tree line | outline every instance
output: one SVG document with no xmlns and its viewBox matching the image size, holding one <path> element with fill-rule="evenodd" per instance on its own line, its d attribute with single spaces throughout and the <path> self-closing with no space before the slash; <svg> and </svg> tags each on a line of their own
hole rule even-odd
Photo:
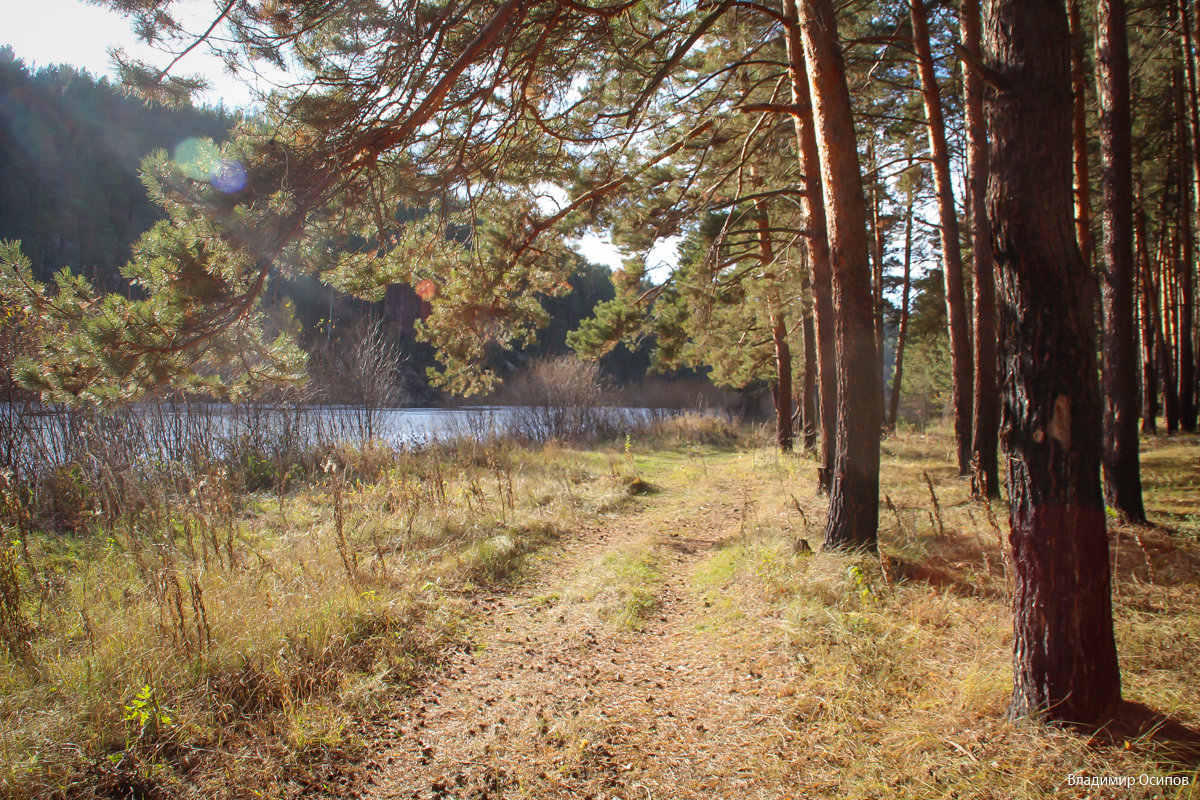
<svg viewBox="0 0 1200 800">
<path fill-rule="evenodd" d="M 70 265 L 107 292 L 126 288 L 118 269 L 128 260 L 131 245 L 164 214 L 148 197 L 138 175 L 140 161 L 155 148 L 171 149 L 191 136 L 223 140 L 238 118 L 225 110 L 189 107 L 178 109 L 153 108 L 121 92 L 119 86 L 68 66 L 50 66 L 32 72 L 5 46 L 0 55 L 0 239 L 22 241 L 24 254 L 32 260 L 38 277 L 44 279 L 61 266 Z"/>
<path fill-rule="evenodd" d="M 1147 4 L 1130 20 L 1122 1 L 1002 0 L 954 5 L 865 1 L 835 8 L 829 0 L 567 3 L 524 0 L 375 4 L 317 2 L 269 6 L 236 0 L 216 5 L 213 20 L 248 69 L 259 59 L 299 65 L 298 85 L 268 95 L 263 118 L 245 121 L 200 177 L 164 157 L 147 165 L 148 187 L 170 216 L 139 244 L 127 273 L 147 290 L 147 297 L 93 299 L 91 288 L 63 276 L 52 289 L 21 279 L 40 324 L 59 331 L 29 381 L 59 395 L 87 393 L 94 384 L 140 386 L 180 376 L 210 389 L 227 380 L 230 353 L 258 381 L 293 375 L 299 355 L 262 298 L 276 273 L 313 272 L 345 291 L 373 298 L 390 282 L 429 286 L 432 309 L 421 332 L 442 354 L 441 385 L 465 393 L 490 387 L 489 347 L 527 344 L 546 317 L 539 299 L 563 294 L 567 236 L 603 226 L 632 256 L 616 278 L 617 294 L 572 340 L 580 351 L 598 355 L 616 341 L 655 335 L 661 362 L 704 363 L 736 379 L 751 348 L 773 360 L 779 445 L 789 447 L 795 394 L 805 443 L 821 446 L 821 482 L 830 494 L 824 546 L 842 550 L 877 547 L 880 437 L 901 384 L 915 227 L 937 233 L 951 370 L 957 465 L 983 501 L 999 493 L 998 449 L 1005 453 L 1012 553 L 1016 568 L 1013 714 L 1083 721 L 1101 721 L 1121 696 L 1111 613 L 1106 503 L 1134 521 L 1142 519 L 1136 421 L 1155 418 L 1160 395 L 1169 427 L 1196 428 L 1194 273 L 1200 163 L 1194 7 L 1182 0 Z M 131 62 L 125 79 L 159 101 L 179 100 L 196 82 Z M 888 262 L 904 269 L 892 386 L 883 371 Z M 676 234 L 688 242 L 670 281 L 650 281 L 644 256 L 657 241 Z M 138 25 L 174 35 L 169 2 L 133 14 Z M 1091 192 L 1092 163 L 1100 165 L 1100 192 Z M 803 365 L 795 392 L 792 351 Z M 1133 121 L 1131 107 L 1155 110 Z M 397 215 L 398 205 L 429 213 Z"/>
<path fill-rule="evenodd" d="M 138 291 L 120 272 L 141 236 L 167 216 L 163 208 L 151 200 L 140 178 L 141 161 L 158 149 L 175 155 L 182 143 L 224 142 L 245 113 L 183 104 L 173 108 L 147 103 L 106 79 L 62 64 L 31 70 L 8 47 L 0 48 L 0 240 L 19 241 L 37 280 L 46 281 L 63 265 L 87 279 L 97 291 L 127 294 Z M 291 276 L 291 280 L 277 282 L 272 294 L 291 304 L 304 351 L 319 354 L 322 362 L 355 357 L 365 319 L 389 314 L 386 305 L 365 303 L 304 276 Z M 493 358 L 506 373 L 530 358 L 566 351 L 566 333 L 591 314 L 594 305 L 614 293 L 606 270 L 570 253 L 568 294 L 544 301 L 548 321 L 535 344 L 523 348 L 510 360 L 495 352 Z M 423 370 L 436 364 L 436 353 L 409 337 L 400 337 L 396 352 L 410 379 L 401 392 L 410 400 L 436 398 L 423 381 Z M 606 372 L 622 384 L 640 379 L 646 372 L 645 354 L 622 349 L 605 361 Z M 328 378 L 317 383 L 341 383 L 336 400 L 354 399 L 355 387 Z M 4 358 L 6 373 L 14 359 Z"/>
</svg>

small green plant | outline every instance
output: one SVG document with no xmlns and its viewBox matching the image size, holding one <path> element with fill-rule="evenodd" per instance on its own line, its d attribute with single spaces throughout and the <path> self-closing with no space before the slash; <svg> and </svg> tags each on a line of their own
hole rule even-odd
<svg viewBox="0 0 1200 800">
<path fill-rule="evenodd" d="M 244 482 L 246 491 L 251 492 L 262 491 L 276 487 L 280 482 L 279 470 L 276 465 L 259 454 L 251 452 L 247 455 L 242 465 L 242 478 Z"/>
<path fill-rule="evenodd" d="M 22 597 L 22 572 L 18 559 L 19 540 L 14 539 L 11 543 L 0 543 L 0 639 L 14 660 L 27 665 L 32 662 L 31 642 L 34 635 L 34 630 L 27 620 L 23 610 Z"/>
<path fill-rule="evenodd" d="M 633 456 L 632 447 L 631 435 L 627 433 L 624 441 L 622 461 L 623 469 L 622 468 L 623 476 L 627 482 L 633 481 L 638 479 L 638 475 L 635 461 Z"/>
<path fill-rule="evenodd" d="M 865 574 L 861 568 L 855 565 L 851 565 L 847 571 L 849 576 L 854 583 L 858 588 L 859 597 L 864 606 L 877 603 L 878 599 Z"/>
<path fill-rule="evenodd" d="M 166 729 L 171 727 L 172 719 L 165 707 L 161 705 L 154 688 L 147 684 L 138 691 L 130 704 L 125 705 L 124 721 L 138 731 L 132 741 L 140 741 L 147 738 L 156 738 Z"/>
</svg>

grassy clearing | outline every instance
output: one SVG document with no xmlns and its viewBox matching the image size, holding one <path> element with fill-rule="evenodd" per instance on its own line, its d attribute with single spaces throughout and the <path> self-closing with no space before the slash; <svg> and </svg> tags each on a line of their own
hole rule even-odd
<svg viewBox="0 0 1200 800">
<path fill-rule="evenodd" d="M 795 788 L 802 796 L 1027 798 L 1046 797 L 1195 797 L 1200 753 L 1184 752 L 1169 724 L 1156 728 L 1147 717 L 1158 715 L 1200 730 L 1200 530 L 1200 479 L 1195 441 L 1146 442 L 1147 502 L 1157 527 L 1142 529 L 1113 523 L 1112 538 L 1117 575 L 1115 614 L 1125 696 L 1156 713 L 1130 712 L 1107 733 L 1044 728 L 1003 719 L 1011 684 L 1011 620 L 1007 566 L 999 532 L 1008 528 L 1002 503 L 989 510 L 969 500 L 969 483 L 952 477 L 946 431 L 903 432 L 884 442 L 882 558 L 812 553 L 799 540 L 817 543 L 823 503 L 809 491 L 804 458 L 777 459 L 765 452 L 728 457 L 718 469 L 741 477 L 757 512 L 748 533 L 700 564 L 692 580 L 715 605 L 714 629 L 742 625 L 747 618 L 765 620 L 781 633 L 795 671 L 781 699 L 791 717 L 792 750 L 808 754 L 804 784 Z M 1097 790 L 1067 785 L 1068 775 L 1138 775 L 1190 777 L 1190 787 L 1135 786 Z"/>
<path fill-rule="evenodd" d="M 658 605 L 658 592 L 663 580 L 660 558 L 655 541 L 649 537 L 644 537 L 627 546 L 607 552 L 598 557 L 583 574 L 582 580 L 565 588 L 557 599 L 568 602 L 586 604 L 597 618 L 611 625 L 618 631 L 638 631 Z"/>
<path fill-rule="evenodd" d="M 206 797 L 282 796 L 288 787 L 322 782 L 364 745 L 349 723 L 373 710 L 432 665 L 440 654 L 460 640 L 471 594 L 504 584 L 520 573 L 527 557 L 593 512 L 617 486 L 569 452 L 466 442 L 421 453 L 342 450 L 328 456 L 321 477 L 287 494 L 239 494 L 220 470 L 208 475 L 182 497 L 163 492 L 161 504 L 101 518 L 72 532 L 47 532 L 32 518 L 10 528 L 0 563 L 0 592 L 7 592 L 0 655 L 0 795 L 153 796 L 199 791 Z"/>
<path fill-rule="evenodd" d="M 953 477 L 948 431 L 903 431 L 883 442 L 882 558 L 818 553 L 826 501 L 815 493 L 815 461 L 808 455 L 778 457 L 765 443 L 719 420 L 683 417 L 619 443 L 587 450 L 467 443 L 420 453 L 336 450 L 290 491 L 250 494 L 230 476 L 215 470 L 182 492 L 165 491 L 139 506 L 77 516 L 71 530 L 21 516 L 10 495 L 2 495 L 7 523 L 0 559 L 0 795 L 275 797 L 335 780 L 339 769 L 370 747 L 359 726 L 467 637 L 476 598 L 533 571 L 556 550 L 545 547 L 576 527 L 645 507 L 644 530 L 597 556 L 580 578 L 544 601 L 576 604 L 625 638 L 655 614 L 672 563 L 664 556 L 678 521 L 662 509 L 706 508 L 732 536 L 724 548 L 698 555 L 689 578 L 708 612 L 698 626 L 720 643 L 753 625 L 784 649 L 790 675 L 777 700 L 788 721 L 780 764 L 761 762 L 802 797 L 1194 797 L 1199 757 L 1177 752 L 1170 724 L 1156 731 L 1129 719 L 1105 735 L 1006 721 L 1012 639 L 1004 506 L 972 503 L 968 483 Z M 1156 527 L 1112 526 L 1117 633 L 1126 697 L 1191 729 L 1200 729 L 1200 492 L 1200 444 L 1183 438 L 1145 442 L 1146 501 Z M 1140 775 L 1189 775 L 1191 787 L 1069 788 L 1067 775 Z"/>
</svg>

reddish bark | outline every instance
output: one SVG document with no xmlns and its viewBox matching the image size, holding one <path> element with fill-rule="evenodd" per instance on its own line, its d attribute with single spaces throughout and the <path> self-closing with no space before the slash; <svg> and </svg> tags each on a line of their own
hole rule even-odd
<svg viewBox="0 0 1200 800">
<path fill-rule="evenodd" d="M 837 441 L 824 546 L 837 549 L 876 548 L 877 539 L 879 482 L 879 450 L 882 409 L 879 374 L 880 366 L 874 339 L 873 305 L 864 198 L 853 117 L 832 0 L 802 0 L 799 17 L 818 147 L 834 297 L 836 310 L 837 400 Z"/>
<path fill-rule="evenodd" d="M 950 167 L 950 159 L 939 87 L 936 79 L 923 0 L 910 0 L 913 40 L 917 61 L 926 116 L 936 196 L 938 205 L 950 350 L 958 470 L 961 475 L 971 474 L 973 399 L 973 375 L 971 345 L 966 314 L 959 226 L 956 213 Z"/>
<path fill-rule="evenodd" d="M 1094 316 L 1082 288 L 1094 281 L 1080 253 L 1074 227 L 1071 183 L 1071 41 L 1062 0 L 993 0 L 986 5 L 983 24 L 985 63 L 994 77 L 995 87 L 986 108 L 992 138 L 988 206 L 997 276 L 1004 380 L 1002 439 L 1008 458 L 1011 541 L 1015 568 L 1013 715 L 1085 722 L 1099 721 L 1120 698 L 1120 680 L 1113 632 L 1108 541 L 1099 475 L 1101 418 L 1097 377 Z"/>
<path fill-rule="evenodd" d="M 828 492 L 831 486 L 837 447 L 837 397 L 838 385 L 834 293 L 825 209 L 821 200 L 823 193 L 820 162 L 810 92 L 808 72 L 795 0 L 783 0 L 784 17 L 788 20 L 786 46 L 793 101 L 796 111 L 793 116 L 804 188 L 802 211 L 808 226 L 808 250 L 815 329 L 817 392 L 817 415 L 820 421 L 822 453 L 818 475 L 819 491 Z"/>
<path fill-rule="evenodd" d="M 967 147 L 967 198 L 970 211 L 973 264 L 973 285 L 972 300 L 974 323 L 972 334 L 974 371 L 972 439 L 973 493 L 976 498 L 996 498 L 1000 496 L 998 473 L 998 427 L 996 325 L 995 277 L 986 207 L 986 195 L 988 178 L 986 121 L 983 112 L 984 89 L 982 79 L 976 70 L 966 69 L 964 76 L 965 116 Z M 964 49 L 980 58 L 980 24 L 978 0 L 963 0 L 960 25 Z"/>
</svg>

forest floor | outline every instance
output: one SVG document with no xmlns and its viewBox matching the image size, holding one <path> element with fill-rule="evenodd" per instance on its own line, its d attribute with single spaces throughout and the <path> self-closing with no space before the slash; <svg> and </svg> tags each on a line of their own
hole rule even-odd
<svg viewBox="0 0 1200 800">
<path fill-rule="evenodd" d="M 1194 798 L 1200 789 L 1200 438 L 1143 439 L 1143 470 L 1150 527 L 1110 521 L 1115 623 L 1126 702 L 1102 730 L 1048 727 L 1004 717 L 1011 688 L 1012 620 L 1005 505 L 973 502 L 968 482 L 953 475 L 951 434 L 943 427 L 903 430 L 882 441 L 880 555 L 820 553 L 826 498 L 816 492 L 813 454 L 777 455 L 764 435 L 709 417 L 682 417 L 621 442 L 589 447 L 466 440 L 419 451 L 348 449 L 322 456 L 321 467 L 273 489 L 249 492 L 233 473 L 213 472 L 183 496 L 150 484 L 146 502 L 100 517 L 73 482 L 57 507 L 59 526 L 28 530 L 27 549 L 1 549 L 0 588 L 18 599 L 0 628 L 0 797 L 387 800 L 771 798 Z M 1128 786 L 1099 788 L 1081 779 L 1130 779 Z"/>
<path fill-rule="evenodd" d="M 375 798 L 420 797 L 780 797 L 785 787 L 800 788 L 784 750 L 793 736 L 779 704 L 795 665 L 778 632 L 719 610 L 699 577 L 708 559 L 742 535 L 745 521 L 739 484 L 724 474 L 705 481 L 703 493 L 687 491 L 689 469 L 663 475 L 663 484 L 637 510 L 584 531 L 546 559 L 520 590 L 484 601 L 467 650 L 455 656 L 436 679 L 399 707 L 387 738 L 368 764 L 362 796 Z"/>
<path fill-rule="evenodd" d="M 1005 719 L 1011 644 L 1005 561 L 986 509 L 967 500 L 967 485 L 949 475 L 937 436 L 911 435 L 885 443 L 886 526 L 882 560 L 818 554 L 820 502 L 808 482 L 812 465 L 801 458 L 779 460 L 767 452 L 658 451 L 626 460 L 647 489 L 630 509 L 594 521 L 539 555 L 515 590 L 477 598 L 463 647 L 436 674 L 361 731 L 367 753 L 347 786 L 323 788 L 316 796 L 368 798 L 563 798 L 1052 797 L 1194 797 L 1200 760 L 1200 624 L 1198 519 L 1172 509 L 1180 491 L 1200 492 L 1200 446 L 1181 444 L 1193 467 L 1169 478 L 1173 492 L 1154 493 L 1151 508 L 1183 525 L 1145 531 L 1117 526 L 1114 547 L 1122 588 L 1116 601 L 1127 697 L 1144 703 L 1123 707 L 1107 730 L 1046 729 Z M 1134 785 L 1120 789 L 1071 786 L 1070 776 L 1133 776 Z M 1153 785 L 1164 776 L 1188 779 L 1185 786 Z M 1155 452 L 1149 452 L 1150 485 L 1156 486 Z"/>
</svg>

